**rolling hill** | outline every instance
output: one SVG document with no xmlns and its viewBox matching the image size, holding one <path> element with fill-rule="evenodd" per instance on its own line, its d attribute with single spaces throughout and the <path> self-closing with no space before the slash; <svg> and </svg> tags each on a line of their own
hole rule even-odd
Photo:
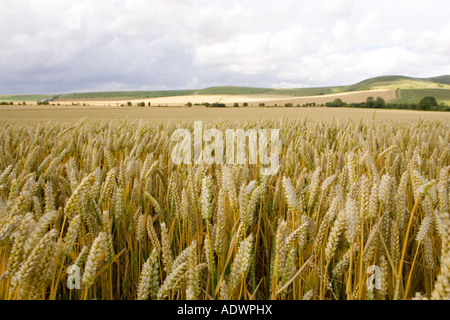
<svg viewBox="0 0 450 320">
<path fill-rule="evenodd" d="M 194 91 L 197 94 L 228 94 L 232 95 L 237 94 L 272 94 L 299 96 L 307 96 L 333 94 L 346 92 L 372 90 L 395 89 L 441 89 L 450 90 L 450 75 L 423 79 L 419 78 L 414 78 L 403 76 L 397 76 L 383 76 L 368 79 L 352 85 L 344 86 L 319 87 L 305 88 L 290 88 L 284 89 L 262 88 L 249 87 L 227 86 L 212 87 Z"/>
<path fill-rule="evenodd" d="M 195 90 L 136 91 L 98 92 L 73 93 L 69 94 L 29 95 L 6 95 L 0 96 L 0 101 L 4 101 L 23 102 L 21 101 L 34 102 L 45 99 L 64 100 L 129 100 L 192 95 L 276 95 L 300 97 L 329 95 L 348 92 L 352 92 L 372 90 L 390 90 L 394 89 L 398 90 L 398 99 L 392 102 L 405 103 L 417 103 L 425 96 L 434 96 L 439 102 L 450 103 L 450 75 L 446 75 L 428 78 L 415 78 L 396 75 L 371 78 L 351 85 L 339 86 L 304 88 L 284 88 L 280 89 L 234 86 L 218 86 Z"/>
</svg>

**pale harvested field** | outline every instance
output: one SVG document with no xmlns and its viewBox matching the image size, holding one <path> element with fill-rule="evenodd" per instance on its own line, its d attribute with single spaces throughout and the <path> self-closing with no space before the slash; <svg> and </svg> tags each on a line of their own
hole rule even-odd
<svg viewBox="0 0 450 320">
<path fill-rule="evenodd" d="M 261 103 L 268 105 L 283 105 L 288 103 L 303 105 L 309 103 L 324 104 L 339 98 L 348 103 L 355 103 L 364 102 L 369 97 L 382 97 L 385 101 L 390 101 L 396 98 L 395 90 L 373 90 L 369 91 L 350 92 L 328 95 L 299 97 L 276 95 L 192 95 L 154 98 L 142 99 L 143 98 L 123 100 L 91 99 L 67 100 L 56 100 L 61 104 L 72 105 L 72 103 L 84 103 L 91 106 L 118 106 L 129 101 L 133 103 L 144 102 L 147 104 L 150 102 L 152 106 L 183 106 L 190 101 L 192 104 L 211 103 L 223 103 L 231 107 L 235 103 L 242 104 L 246 102 L 251 106 L 257 106 Z"/>
<path fill-rule="evenodd" d="M 204 121 L 221 119 L 238 120 L 265 120 L 286 118 L 290 120 L 300 118 L 323 120 L 341 119 L 346 120 L 369 120 L 373 119 L 378 121 L 393 120 L 437 120 L 449 122 L 450 118 L 450 112 L 430 112 L 406 110 L 383 110 L 348 108 L 322 108 L 318 107 L 300 108 L 269 108 L 257 107 L 239 108 L 171 107 L 98 107 L 32 106 L 0 106 L 0 121 L 31 123 L 29 122 L 64 121 L 68 122 L 77 121 L 82 118 L 86 118 L 90 121 L 105 120 L 200 120 Z"/>
</svg>

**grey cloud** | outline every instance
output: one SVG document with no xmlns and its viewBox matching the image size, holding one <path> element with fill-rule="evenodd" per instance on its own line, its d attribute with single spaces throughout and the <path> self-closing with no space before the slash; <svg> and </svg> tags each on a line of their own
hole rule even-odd
<svg viewBox="0 0 450 320">
<path fill-rule="evenodd" d="M 416 76 L 431 76 L 450 73 L 450 25 L 446 16 L 450 8 L 448 1 L 438 0 L 420 1 L 382 0 L 378 1 L 324 0 L 320 2 L 285 0 L 274 1 L 224 1 L 188 0 L 166 1 L 160 0 L 74 1 L 27 0 L 17 1 L 4 0 L 0 4 L 0 11 L 8 13 L 0 20 L 0 94 L 15 93 L 64 92 L 106 90 L 142 90 L 200 88 L 216 85 L 239 85 L 275 87 L 298 84 L 306 86 L 334 85 L 352 83 L 369 76 L 381 75 L 386 72 Z"/>
</svg>

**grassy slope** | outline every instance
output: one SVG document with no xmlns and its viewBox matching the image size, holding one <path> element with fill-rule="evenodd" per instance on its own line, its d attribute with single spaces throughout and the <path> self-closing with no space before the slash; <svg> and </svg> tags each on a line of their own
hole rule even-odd
<svg viewBox="0 0 450 320">
<path fill-rule="evenodd" d="M 433 89 L 442 89 L 442 84 L 450 84 L 450 76 L 443 76 L 425 79 L 413 78 L 402 76 L 384 76 L 365 80 L 353 85 L 345 86 L 306 88 L 279 89 L 263 88 L 241 87 L 232 86 L 212 87 L 196 91 L 197 94 L 273 94 L 299 96 L 308 96 L 330 94 L 346 92 L 372 90 L 391 89 L 422 89 L 426 88 Z M 450 89 L 450 87 L 444 86 L 446 89 Z"/>
<path fill-rule="evenodd" d="M 124 92 L 120 91 L 114 92 L 98 92 L 82 93 L 64 94 L 59 96 L 59 99 L 85 99 L 94 98 L 117 99 L 128 99 L 151 98 L 158 97 L 179 96 L 193 94 L 196 90 L 167 90 L 165 91 L 134 91 Z"/>
<path fill-rule="evenodd" d="M 392 102 L 397 103 L 416 103 L 426 96 L 431 96 L 435 97 L 438 102 L 450 103 L 450 90 L 442 89 L 400 89 L 400 98 Z"/>
<path fill-rule="evenodd" d="M 55 95 L 49 94 L 47 95 L 4 95 L 0 96 L 0 101 L 5 101 L 9 102 L 9 101 L 17 103 L 19 102 L 28 101 L 26 102 L 32 101 L 34 102 L 46 99 L 50 99 Z"/>
<path fill-rule="evenodd" d="M 402 76 L 385 76 L 368 79 L 353 85 L 345 86 L 310 88 L 280 89 L 239 87 L 228 86 L 220 87 L 212 87 L 197 91 L 198 94 L 272 94 L 299 96 L 309 96 L 329 94 L 358 91 L 392 89 L 400 89 L 400 98 L 391 102 L 400 103 L 418 103 L 424 96 L 434 96 L 440 102 L 450 103 L 450 76 L 443 76 L 425 79 L 413 78 Z"/>
<path fill-rule="evenodd" d="M 402 97 L 394 102 L 418 102 L 425 96 L 435 96 L 439 102 L 446 102 L 450 101 L 450 76 L 443 76 L 421 79 L 402 76 L 384 76 L 365 80 L 355 84 L 347 86 L 324 87 L 314 88 L 300 88 L 284 89 L 262 88 L 230 86 L 212 87 L 199 90 L 177 90 L 155 91 L 103 92 L 96 92 L 65 94 L 59 95 L 59 99 L 68 99 L 72 100 L 79 99 L 132 99 L 177 96 L 196 94 L 207 95 L 218 94 L 241 95 L 264 94 L 272 94 L 299 96 L 311 96 L 346 92 L 385 89 L 400 89 L 400 96 Z M 12 101 L 16 102 L 27 101 L 36 101 L 51 98 L 55 95 L 15 95 L 13 96 L 0 96 L 0 101 Z"/>
<path fill-rule="evenodd" d="M 353 85 L 347 87 L 346 91 L 376 90 L 377 89 L 408 89 L 441 88 L 450 89 L 450 88 L 445 82 L 441 82 L 437 79 L 441 79 L 447 81 L 448 76 L 444 76 L 440 77 L 425 79 L 413 78 L 401 76 L 382 76 L 384 77 L 379 77 L 368 79 Z"/>
<path fill-rule="evenodd" d="M 227 86 L 223 86 L 221 87 L 212 87 L 195 91 L 198 94 L 206 94 L 204 95 L 213 94 L 246 95 L 257 94 L 280 95 L 303 96 L 309 96 L 329 94 L 337 93 L 342 92 L 345 87 L 329 87 L 307 88 L 290 88 L 284 89 L 262 88 L 243 87 Z"/>
<path fill-rule="evenodd" d="M 431 78 L 429 78 L 423 79 L 429 81 L 444 84 L 446 84 L 450 85 L 450 75 L 445 75 L 441 76 Z"/>
<path fill-rule="evenodd" d="M 168 91 L 134 91 L 124 92 L 120 91 L 114 92 L 96 92 L 78 93 L 57 95 L 58 99 L 67 99 L 71 100 L 82 99 L 129 99 L 150 98 L 159 97 L 178 96 L 187 95 L 195 93 L 195 90 L 172 90 Z M 47 95 L 8 95 L 0 96 L 0 101 L 12 101 L 16 102 L 29 101 L 36 101 L 53 98 L 56 95 L 51 94 Z"/>
<path fill-rule="evenodd" d="M 385 76 L 383 77 L 378 77 L 366 80 L 354 85 L 347 87 L 348 91 L 374 90 L 379 89 L 400 89 L 400 98 L 390 102 L 395 103 L 418 103 L 423 98 L 427 96 L 434 96 L 438 102 L 450 103 L 450 76 L 441 76 L 430 78 L 426 78 L 422 79 L 418 78 L 413 78 L 401 76 Z"/>
</svg>

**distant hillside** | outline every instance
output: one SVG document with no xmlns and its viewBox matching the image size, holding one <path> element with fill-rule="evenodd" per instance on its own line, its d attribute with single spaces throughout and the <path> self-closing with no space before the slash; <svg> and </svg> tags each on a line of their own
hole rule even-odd
<svg viewBox="0 0 450 320">
<path fill-rule="evenodd" d="M 443 103 L 450 104 L 450 90 L 446 89 L 401 89 L 398 99 L 391 101 L 394 103 L 418 103 L 422 99 L 427 96 L 431 96 L 435 97 L 438 102 Z"/>
<path fill-rule="evenodd" d="M 403 76 L 393 75 L 391 76 L 383 76 L 368 79 L 352 85 L 346 86 L 307 88 L 277 89 L 227 86 L 219 87 L 212 87 L 196 91 L 197 94 L 242 94 L 246 95 L 255 94 L 273 94 L 299 96 L 299 97 L 332 94 L 347 92 L 390 89 L 399 89 L 399 99 L 392 101 L 400 103 L 418 103 L 424 96 L 434 96 L 439 102 L 450 103 L 450 75 L 428 78 L 414 78 Z"/>
<path fill-rule="evenodd" d="M 50 94 L 46 95 L 42 94 L 44 95 L 0 95 L 0 102 L 3 101 L 18 103 L 20 102 L 20 103 L 24 101 L 31 102 L 42 101 L 40 100 L 50 99 L 55 96 L 54 94 Z"/>
<path fill-rule="evenodd" d="M 124 92 L 126 91 L 106 92 L 98 92 L 78 93 L 66 94 L 58 95 L 58 99 L 62 100 L 89 99 L 128 99 L 151 98 L 159 97 L 178 96 L 194 94 L 195 90 L 166 90 L 164 91 L 132 91 Z"/>
<path fill-rule="evenodd" d="M 380 77 L 377 77 L 365 80 L 353 85 L 346 87 L 343 91 L 360 91 L 365 90 L 388 89 L 410 89 L 439 88 L 450 89 L 450 87 L 447 82 L 450 82 L 450 76 L 443 76 L 425 79 L 407 77 L 403 76 L 384 76 Z"/>
<path fill-rule="evenodd" d="M 238 87 L 234 86 L 222 86 L 220 87 L 212 87 L 195 91 L 197 95 L 198 94 L 202 94 L 209 95 L 214 94 L 247 95 L 256 94 L 279 95 L 286 95 L 303 97 L 304 96 L 310 96 L 330 94 L 338 93 L 343 92 L 346 87 L 328 87 L 306 88 L 283 88 L 279 89 L 271 88 Z"/>
<path fill-rule="evenodd" d="M 425 96 L 430 95 L 434 96 L 440 102 L 450 103 L 450 75 L 445 75 L 428 78 L 415 78 L 397 75 L 390 75 L 371 78 L 352 85 L 309 88 L 285 88 L 281 89 L 233 86 L 218 86 L 195 90 L 138 91 L 96 92 L 75 93 L 55 95 L 56 94 L 42 95 L 8 95 L 0 96 L 0 101 L 12 101 L 16 103 L 24 101 L 31 102 L 47 99 L 63 100 L 106 99 L 119 100 L 152 98 L 191 95 L 259 95 L 263 94 L 272 95 L 285 95 L 301 97 L 308 96 L 314 96 L 347 92 L 390 89 L 399 89 L 399 99 L 394 102 L 400 102 L 417 103 Z"/>
<path fill-rule="evenodd" d="M 450 85 L 450 75 L 442 75 L 444 76 L 440 76 L 431 78 L 423 79 L 426 80 L 438 83 L 446 84 Z"/>
<path fill-rule="evenodd" d="M 197 94 L 274 94 L 298 96 L 307 96 L 331 94 L 346 92 L 371 90 L 394 89 L 423 89 L 427 88 L 444 89 L 450 90 L 450 76 L 442 76 L 424 79 L 393 75 L 391 76 L 383 76 L 368 79 L 352 85 L 342 86 L 323 87 L 311 88 L 294 88 L 280 89 L 262 88 L 244 87 L 230 86 L 212 87 L 196 91 Z"/>
</svg>

